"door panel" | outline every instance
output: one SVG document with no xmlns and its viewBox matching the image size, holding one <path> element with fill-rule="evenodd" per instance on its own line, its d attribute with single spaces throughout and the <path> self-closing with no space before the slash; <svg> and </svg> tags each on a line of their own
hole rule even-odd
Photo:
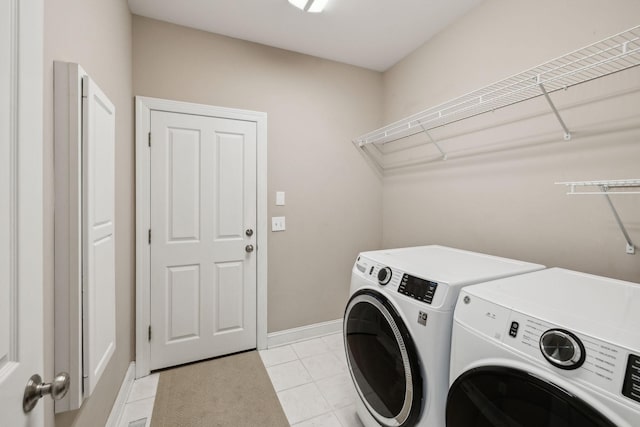
<svg viewBox="0 0 640 427">
<path fill-rule="evenodd" d="M 215 204 L 216 219 L 215 236 L 216 240 L 227 239 L 242 239 L 244 219 L 238 212 L 243 212 L 244 190 L 243 186 L 244 180 L 243 154 L 244 146 L 242 139 L 243 135 L 226 134 L 218 132 L 215 139 L 216 147 L 216 165 L 217 175 L 216 179 Z"/>
<path fill-rule="evenodd" d="M 190 266 L 174 267 L 169 267 L 167 273 L 168 285 L 167 283 L 169 309 L 167 342 L 183 341 L 189 339 L 198 338 L 200 329 L 199 318 L 199 299 L 200 279 L 199 266 L 194 265 Z"/>
<path fill-rule="evenodd" d="M 114 243 L 112 236 L 108 236 L 94 243 L 93 252 L 95 259 L 99 261 L 94 264 L 94 269 L 91 277 L 94 282 L 92 288 L 90 306 L 94 312 L 91 316 L 94 320 L 92 325 L 94 329 L 91 346 L 84 351 L 91 353 L 89 358 L 91 365 L 84 365 L 90 368 L 94 387 L 115 349 L 115 293 L 114 289 L 115 277 L 114 265 L 115 261 L 114 256 L 115 252 Z"/>
<path fill-rule="evenodd" d="M 152 330 L 150 368 L 155 369 L 212 357 L 256 347 L 256 267 L 255 254 L 244 251 L 247 244 L 255 244 L 255 236 L 246 236 L 245 229 L 256 229 L 256 123 L 244 121 L 157 111 L 151 111 L 152 146 L 151 151 L 151 322 Z"/>
<path fill-rule="evenodd" d="M 201 186 L 200 179 L 200 133 L 194 130 L 180 129 L 167 129 L 169 148 L 168 164 L 169 180 L 170 184 L 167 188 L 169 202 L 167 207 L 170 227 L 168 235 L 170 241 L 200 240 L 200 190 Z"/>
<path fill-rule="evenodd" d="M 216 280 L 214 285 L 216 289 L 214 305 L 215 305 L 217 314 L 215 321 L 214 328 L 214 334 L 226 333 L 243 329 L 244 312 L 243 295 L 244 269 L 241 262 L 215 263 L 216 273 Z"/>
</svg>

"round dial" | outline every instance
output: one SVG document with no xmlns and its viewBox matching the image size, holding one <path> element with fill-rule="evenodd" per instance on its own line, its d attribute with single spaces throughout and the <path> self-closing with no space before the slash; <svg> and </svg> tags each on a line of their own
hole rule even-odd
<svg viewBox="0 0 640 427">
<path fill-rule="evenodd" d="M 388 267 L 384 267 L 379 270 L 378 275 L 378 281 L 380 285 L 386 285 L 390 282 L 392 275 L 392 270 Z"/>
<path fill-rule="evenodd" d="M 579 368 L 584 363 L 586 355 L 584 346 L 577 336 L 568 331 L 559 329 L 551 329 L 542 334 L 539 343 L 541 352 L 547 361 L 558 368 L 570 370 Z"/>
</svg>

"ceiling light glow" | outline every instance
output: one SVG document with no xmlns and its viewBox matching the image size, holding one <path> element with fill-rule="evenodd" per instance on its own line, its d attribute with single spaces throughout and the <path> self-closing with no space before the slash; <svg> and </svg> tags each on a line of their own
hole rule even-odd
<svg viewBox="0 0 640 427">
<path fill-rule="evenodd" d="M 322 11 L 325 7 L 328 1 L 329 0 L 314 0 L 310 2 L 312 3 L 311 4 L 307 10 L 308 12 L 317 13 L 322 12 Z"/>
<path fill-rule="evenodd" d="M 288 0 L 289 2 L 289 3 L 302 10 L 304 10 L 305 7 L 307 3 L 307 0 Z"/>
<path fill-rule="evenodd" d="M 322 12 L 326 5 L 329 0 L 288 0 L 289 3 L 302 10 L 313 13 L 317 13 Z"/>
</svg>

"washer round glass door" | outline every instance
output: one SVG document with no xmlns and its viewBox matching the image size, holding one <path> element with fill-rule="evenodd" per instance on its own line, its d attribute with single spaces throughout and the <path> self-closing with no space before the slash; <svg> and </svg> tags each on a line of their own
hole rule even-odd
<svg viewBox="0 0 640 427">
<path fill-rule="evenodd" d="M 412 426 L 419 416 L 422 407 L 423 389 L 419 358 L 412 339 L 404 323 L 391 303 L 380 293 L 369 290 L 360 290 L 352 296 L 345 311 L 344 322 L 344 337 L 349 369 L 359 395 L 364 404 L 373 417 L 383 426 Z"/>
<path fill-rule="evenodd" d="M 446 427 L 617 427 L 610 421 L 588 404 L 576 396 L 550 382 L 544 380 L 529 373 L 511 368 L 494 366 L 472 369 L 464 373 L 453 383 L 448 394 L 446 414 Z"/>
</svg>

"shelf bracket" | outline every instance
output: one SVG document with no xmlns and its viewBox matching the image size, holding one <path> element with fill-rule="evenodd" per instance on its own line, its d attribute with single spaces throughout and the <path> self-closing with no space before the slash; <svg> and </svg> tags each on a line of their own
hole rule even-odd
<svg viewBox="0 0 640 427">
<path fill-rule="evenodd" d="M 433 139 L 433 138 L 427 130 L 421 123 L 420 125 L 423 131 L 426 135 L 431 143 L 437 148 L 441 155 L 442 160 L 447 160 L 447 155 L 442 149 L 435 139 Z"/>
<path fill-rule="evenodd" d="M 552 110 L 558 120 L 564 131 L 564 140 L 567 141 L 571 140 L 571 134 L 568 128 L 563 120 L 554 104 L 549 95 L 546 89 L 538 76 L 537 83 L 546 99 Z"/>
<path fill-rule="evenodd" d="M 613 213 L 615 219 L 619 227 L 623 234 L 626 241 L 626 253 L 631 255 L 635 254 L 635 246 L 632 242 L 629 235 L 620 218 L 608 194 L 607 194 L 609 187 L 606 185 L 601 185 L 600 187 Z"/>
</svg>

